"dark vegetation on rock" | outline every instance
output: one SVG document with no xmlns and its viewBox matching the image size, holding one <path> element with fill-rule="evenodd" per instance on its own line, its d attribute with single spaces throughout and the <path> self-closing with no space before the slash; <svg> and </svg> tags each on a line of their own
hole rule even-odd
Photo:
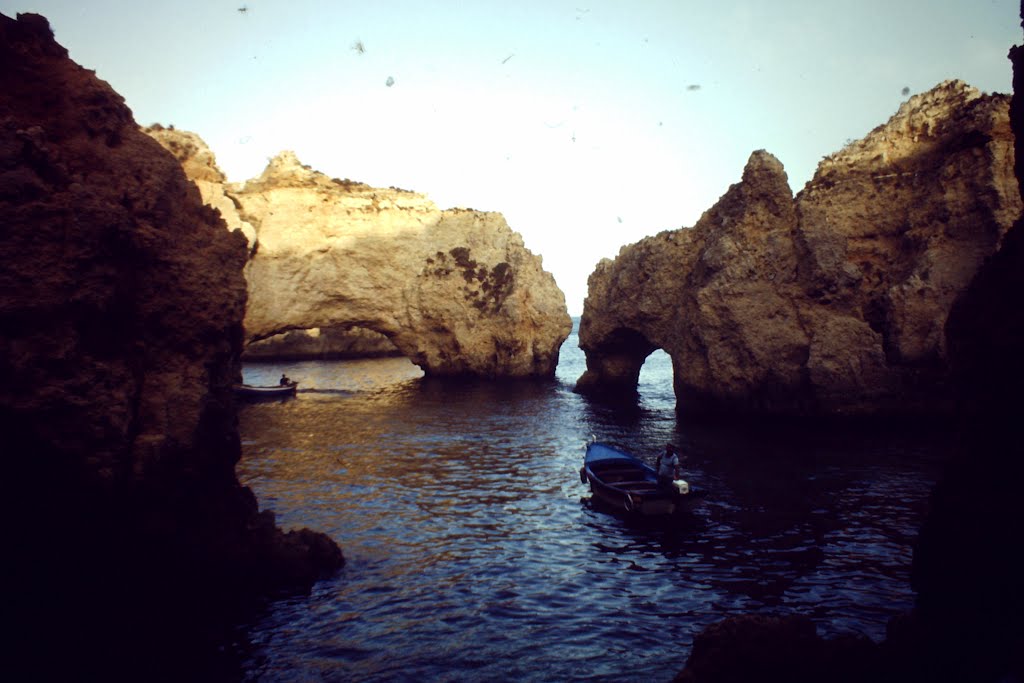
<svg viewBox="0 0 1024 683">
<path fill-rule="evenodd" d="M 489 269 L 471 258 L 471 250 L 466 247 L 455 247 L 447 253 L 439 251 L 434 256 L 426 259 L 428 273 L 438 278 L 446 278 L 454 272 L 452 266 L 459 268 L 465 284 L 462 288 L 462 293 L 467 302 L 485 314 L 498 314 L 515 285 L 515 276 L 514 271 L 508 262 L 500 262 Z M 449 256 L 453 263 L 449 265 Z"/>
<path fill-rule="evenodd" d="M 175 643 L 187 638 L 203 641 L 221 609 L 270 591 L 304 589 L 342 565 L 341 551 L 327 536 L 306 530 L 282 532 L 233 473 L 241 450 L 231 386 L 238 376 L 245 299 L 245 238 L 227 231 L 219 215 L 204 204 L 175 159 L 139 129 L 121 98 L 93 74 L 71 61 L 40 15 L 20 15 L 16 21 L 0 14 L 0 259 L 0 429 L 4 436 L 0 523 L 6 549 L 3 567 L 6 673 L 28 667 L 33 679 L 53 679 L 65 668 L 81 680 L 132 670 L 139 680 L 173 677 Z"/>
</svg>

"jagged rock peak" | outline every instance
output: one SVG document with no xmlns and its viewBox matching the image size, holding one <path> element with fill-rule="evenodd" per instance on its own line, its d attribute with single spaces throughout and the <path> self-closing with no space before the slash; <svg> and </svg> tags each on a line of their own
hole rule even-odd
<svg viewBox="0 0 1024 683">
<path fill-rule="evenodd" d="M 788 182 L 788 177 L 782 164 L 775 156 L 762 149 L 751 154 L 744 168 L 741 181 L 731 186 L 715 207 L 719 209 L 731 206 L 738 202 L 746 204 L 757 201 L 764 201 L 788 203 L 792 201 L 792 194 Z"/>
<path fill-rule="evenodd" d="M 194 181 L 199 180 L 222 184 L 226 182 L 226 177 L 217 164 L 215 155 L 202 138 L 193 132 L 178 130 L 173 126 L 166 127 L 156 123 L 142 129 L 146 134 L 155 139 L 166 149 L 171 152 L 183 167 L 187 176 Z"/>
<path fill-rule="evenodd" d="M 295 152 L 290 150 L 283 150 L 270 160 L 258 180 L 265 182 L 275 182 L 279 184 L 285 184 L 289 181 L 296 181 L 305 182 L 323 175 L 308 165 L 302 164 Z"/>
<path fill-rule="evenodd" d="M 816 171 L 815 180 L 823 179 L 837 172 L 845 172 L 855 168 L 866 172 L 898 171 L 915 157 L 930 152 L 936 147 L 955 143 L 965 129 L 984 127 L 983 119 L 991 119 L 1009 98 L 1004 95 L 985 96 L 979 90 L 960 80 L 947 80 L 927 91 L 910 97 L 886 123 L 877 127 L 862 139 L 849 143 L 841 150 L 824 158 Z"/>
<path fill-rule="evenodd" d="M 789 182 L 783 164 L 775 156 L 763 149 L 753 152 L 749 157 L 743 173 L 743 181 L 747 182 L 759 177 L 763 177 L 775 179 L 781 178 L 783 180 Z"/>
<path fill-rule="evenodd" d="M 270 159 L 261 175 L 246 182 L 241 190 L 250 192 L 273 188 L 294 187 L 301 188 L 306 187 L 311 188 L 320 187 L 334 191 L 339 188 L 351 192 L 367 192 L 375 189 L 364 183 L 347 179 L 332 178 L 308 165 L 302 163 L 294 151 L 285 150 Z"/>
<path fill-rule="evenodd" d="M 4 26 L 3 31 L 10 40 L 11 45 L 17 43 L 45 56 L 60 58 L 68 58 L 68 51 L 54 40 L 52 29 L 47 18 L 41 15 L 33 13 L 18 13 L 15 21 L 1 15 Z"/>
<path fill-rule="evenodd" d="M 240 230 L 246 238 L 250 252 L 256 247 L 257 239 L 254 226 L 240 214 L 237 205 L 228 194 L 228 185 L 224 174 L 217 165 L 215 155 L 200 136 L 192 132 L 177 129 L 173 126 L 154 124 L 141 130 L 155 140 L 175 157 L 181 165 L 186 175 L 198 188 L 205 204 L 219 211 L 229 230 Z"/>
</svg>

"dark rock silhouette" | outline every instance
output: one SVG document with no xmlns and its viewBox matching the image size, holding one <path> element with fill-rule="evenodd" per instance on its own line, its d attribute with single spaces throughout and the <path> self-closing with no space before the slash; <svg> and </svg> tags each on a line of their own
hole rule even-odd
<svg viewBox="0 0 1024 683">
<path fill-rule="evenodd" d="M 247 255 L 243 236 L 229 232 L 216 212 L 204 206 L 176 160 L 139 129 L 121 97 L 95 75 L 71 61 L 40 15 L 20 15 L 16 21 L 0 14 L 0 259 L 0 414 L 5 470 L 0 489 L 4 561 L 5 615 L 17 628 L 7 630 L 5 668 L 10 672 L 27 663 L 34 678 L 46 679 L 65 669 L 85 679 L 126 667 L 142 680 L 168 676 L 174 668 L 147 655 L 173 650 L 177 637 L 201 637 L 219 608 L 267 591 L 305 588 L 342 565 L 341 551 L 327 536 L 306 530 L 283 533 L 233 473 L 240 446 L 231 386 L 238 376 L 246 291 L 242 270 Z"/>
<path fill-rule="evenodd" d="M 806 617 L 778 617 L 746 615 L 728 619 L 708 627 L 696 637 L 686 668 L 673 679 L 675 683 L 744 683 L 752 681 L 787 683 L 859 683 L 871 680 L 877 668 L 878 653 L 873 644 L 865 638 L 850 637 L 828 640 L 817 637 L 814 623 Z"/>
<path fill-rule="evenodd" d="M 1024 405 L 1024 305 L 1024 221 L 1022 217 L 1005 236 L 998 252 L 989 259 L 953 307 L 946 329 L 961 426 L 958 453 L 932 494 L 929 515 L 921 531 L 914 558 L 913 585 L 918 594 L 917 614 L 923 634 L 915 634 L 937 669 L 948 680 L 999 680 L 1009 672 L 1024 681 L 1024 515 L 1020 504 L 1024 465 L 1020 419 Z M 1024 49 L 1011 48 L 1014 90 L 1010 113 L 1016 140 L 1018 181 L 1024 181 L 1024 87 Z"/>
</svg>

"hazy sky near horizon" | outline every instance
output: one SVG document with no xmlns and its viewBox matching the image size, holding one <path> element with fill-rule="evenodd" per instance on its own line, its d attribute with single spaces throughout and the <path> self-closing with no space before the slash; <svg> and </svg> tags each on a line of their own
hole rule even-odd
<svg viewBox="0 0 1024 683">
<path fill-rule="evenodd" d="M 501 212 L 564 289 L 571 314 L 581 313 L 587 278 L 600 258 L 614 257 L 622 246 L 665 229 L 691 226 L 740 176 L 751 151 L 765 148 L 784 163 L 794 192 L 810 179 L 819 160 L 886 121 L 906 98 L 955 77 L 987 92 L 1011 92 L 1011 70 L 1006 51 L 1021 40 L 1018 0 L 780 0 L 772 3 L 747 0 L 598 0 L 497 2 L 468 0 L 323 2 L 308 0 L 180 0 L 161 4 L 124 1 L 0 0 L 0 13 L 43 13 L 72 58 L 107 81 L 125 98 L 140 125 L 157 122 L 196 132 L 209 144 L 231 181 L 258 176 L 269 158 L 286 149 L 326 175 L 427 193 L 441 208 L 458 206 Z"/>
</svg>

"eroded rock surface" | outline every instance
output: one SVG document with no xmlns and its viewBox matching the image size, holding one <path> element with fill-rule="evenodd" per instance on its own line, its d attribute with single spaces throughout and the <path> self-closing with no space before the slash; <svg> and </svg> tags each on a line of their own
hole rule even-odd
<svg viewBox="0 0 1024 683">
<path fill-rule="evenodd" d="M 195 133 L 155 124 L 143 129 L 146 134 L 153 138 L 174 155 L 182 166 L 187 177 L 194 182 L 200 192 L 203 202 L 219 211 L 229 230 L 241 230 L 248 243 L 250 250 L 256 245 L 256 229 L 248 222 L 241 218 L 237 206 L 228 193 L 228 186 L 225 176 L 216 163 L 215 156 L 204 141 Z"/>
<path fill-rule="evenodd" d="M 20 626 L 13 648 L 51 647 L 64 655 L 79 646 L 89 658 L 120 646 L 108 627 L 128 629 L 147 614 L 166 624 L 174 607 L 207 597 L 309 583 L 341 565 L 341 553 L 329 538 L 306 530 L 283 533 L 233 475 L 240 448 L 231 385 L 237 374 L 246 292 L 242 269 L 246 260 L 246 242 L 204 204 L 174 158 L 140 132 L 124 102 L 108 85 L 70 60 L 42 16 L 21 14 L 17 21 L 0 15 L 0 254 L 0 426 L 4 434 L 3 529 L 6 547 L 4 581 L 12 589 L 6 605 Z M 74 633 L 73 644 L 60 638 Z"/>
<path fill-rule="evenodd" d="M 422 195 L 395 189 L 383 190 L 332 179 L 302 166 L 292 154 L 285 153 L 274 159 L 260 178 L 249 182 L 235 194 L 245 215 L 257 226 L 258 250 L 246 268 L 251 300 L 244 324 L 251 339 L 291 328 L 355 325 L 382 333 L 429 375 L 473 375 L 487 377 L 553 376 L 560 346 L 572 328 L 563 297 L 552 277 L 499 214 L 464 210 L 441 211 Z"/>
<path fill-rule="evenodd" d="M 810 183 L 793 199 L 780 161 L 763 151 L 753 153 L 740 181 L 690 229 L 667 231 L 622 249 L 617 259 L 600 263 L 590 277 L 579 341 L 587 356 L 588 369 L 577 385 L 580 391 L 633 390 L 645 356 L 658 347 L 672 356 L 678 406 L 688 413 L 800 414 L 934 413 L 951 410 L 944 326 L 951 306 L 1020 212 L 1021 202 L 1013 172 L 1014 155 L 1007 96 L 986 96 L 959 81 L 949 81 L 906 102 L 888 123 L 822 162 Z"/>
<path fill-rule="evenodd" d="M 271 161 L 262 175 L 241 185 L 228 186 L 203 194 L 212 197 L 225 192 L 240 223 L 255 226 L 255 240 L 246 272 L 250 297 L 244 325 L 249 343 L 294 329 L 360 327 L 383 335 L 429 375 L 501 378 L 553 376 L 560 347 L 572 328 L 562 291 L 500 214 L 460 209 L 442 211 L 423 195 L 394 188 L 382 189 L 351 181 L 328 177 L 301 164 L 292 152 L 284 152 Z M 164 145 L 177 153 L 187 171 L 200 181 L 210 176 L 211 157 L 191 134 L 175 139 L 173 131 L 148 129 Z"/>
<path fill-rule="evenodd" d="M 1019 420 L 1021 407 L 1020 388 L 1024 381 L 1024 306 L 1024 220 L 1018 217 L 995 253 L 988 257 L 955 301 L 946 318 L 945 343 L 957 419 L 956 454 L 932 492 L 928 513 L 914 548 L 912 583 L 917 595 L 913 612 L 890 619 L 885 642 L 873 646 L 864 642 L 852 651 L 840 642 L 823 641 L 793 618 L 734 617 L 712 626 L 696 637 L 690 659 L 675 680 L 691 683 L 736 680 L 842 680 L 963 682 L 1024 680 L 1024 555 L 1024 531 L 1019 502 L 1019 483 L 1024 477 Z M 1014 66 L 1014 93 L 1010 109 L 1016 159 L 1024 159 L 1024 50 L 1017 46 L 1009 52 Z M 1024 165 L 1017 165 L 1016 180 L 1024 180 Z M 1024 197 L 1024 184 L 1016 187 Z"/>
</svg>

